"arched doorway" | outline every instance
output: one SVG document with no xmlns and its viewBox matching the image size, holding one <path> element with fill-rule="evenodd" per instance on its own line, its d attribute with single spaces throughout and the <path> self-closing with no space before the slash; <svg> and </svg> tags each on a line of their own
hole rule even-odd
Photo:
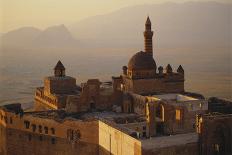
<svg viewBox="0 0 232 155">
<path fill-rule="evenodd" d="M 159 118 L 163 123 L 164 121 L 164 106 L 160 103 L 158 103 L 158 106 L 156 108 L 156 117 Z"/>
<path fill-rule="evenodd" d="M 156 119 L 156 124 L 157 122 L 156 127 L 156 131 L 158 135 L 163 135 L 164 133 L 164 107 L 162 103 L 158 103 L 158 105 L 155 110 L 157 112 L 155 113 Z"/>
<path fill-rule="evenodd" d="M 96 106 L 94 97 L 91 97 L 90 102 L 90 108 L 92 109 L 96 109 Z"/>
</svg>

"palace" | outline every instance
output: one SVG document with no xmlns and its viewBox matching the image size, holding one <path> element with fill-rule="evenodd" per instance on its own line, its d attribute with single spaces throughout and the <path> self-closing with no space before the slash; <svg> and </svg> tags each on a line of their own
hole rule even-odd
<svg viewBox="0 0 232 155">
<path fill-rule="evenodd" d="M 80 85 L 76 84 L 76 79 L 66 75 L 64 66 L 59 60 L 54 69 L 54 76 L 45 77 L 43 86 L 35 89 L 34 106 L 33 110 L 29 111 L 24 111 L 19 103 L 5 105 L 0 108 L 0 155 L 93 155 L 187 155 L 232 155 L 232 103 L 228 101 L 212 98 L 208 100 L 199 94 L 186 92 L 184 88 L 185 76 L 185 72 L 181 64 L 175 71 L 169 63 L 166 67 L 158 66 L 153 56 L 153 34 L 151 21 L 148 16 L 145 24 L 144 39 L 144 51 L 137 52 L 132 56 L 127 65 L 122 67 L 122 74 L 116 77 L 112 77 L 112 82 L 102 82 L 97 79 L 90 79 Z"/>
</svg>

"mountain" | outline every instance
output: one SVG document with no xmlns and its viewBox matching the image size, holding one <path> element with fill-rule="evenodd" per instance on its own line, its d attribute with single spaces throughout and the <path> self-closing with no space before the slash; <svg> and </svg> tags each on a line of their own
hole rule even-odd
<svg viewBox="0 0 232 155">
<path fill-rule="evenodd" d="M 68 26 L 68 29 L 63 25 L 49 27 L 43 31 L 32 27 L 25 27 L 3 34 L 1 38 L 3 46 L 15 46 L 35 48 L 40 47 L 77 47 L 77 46 L 113 48 L 115 47 L 134 48 L 143 47 L 143 37 L 144 25 L 147 15 L 149 14 L 154 32 L 154 44 L 155 48 L 159 47 L 163 48 L 208 47 L 222 47 L 231 48 L 231 40 L 232 28 L 231 24 L 232 18 L 232 3 L 200 2 L 172 3 L 168 3 L 158 4 L 150 4 L 127 7 L 121 9 L 107 14 L 90 17 Z M 74 38 L 78 38 L 78 41 Z"/>
<path fill-rule="evenodd" d="M 63 25 L 58 25 L 60 26 L 53 26 L 48 28 L 44 30 L 43 31 L 36 28 L 30 27 L 25 27 L 12 31 L 9 32 L 1 36 L 2 42 L 3 47 L 19 47 L 28 48 L 26 47 L 32 48 L 36 48 L 40 47 L 44 48 L 51 47 L 60 47 L 75 46 L 76 44 L 76 39 L 74 39 L 68 29 Z"/>
<path fill-rule="evenodd" d="M 35 45 L 50 47 L 61 46 L 75 45 L 76 43 L 76 41 L 71 34 L 67 28 L 63 25 L 58 25 L 60 26 L 55 26 L 49 27 L 40 33 L 33 41 Z"/>
<path fill-rule="evenodd" d="M 164 47 L 188 47 L 211 46 L 221 46 L 226 47 L 230 46 L 230 36 L 231 28 L 230 21 L 232 5 L 230 4 L 224 4 L 213 2 L 187 2 L 185 3 L 171 3 L 142 5 L 123 8 L 117 11 L 108 14 L 91 17 L 80 21 L 74 24 L 69 26 L 70 31 L 76 36 L 83 41 L 86 41 L 89 45 L 108 46 L 112 47 L 119 46 L 127 47 L 137 46 L 141 47 L 143 43 L 143 35 L 144 25 L 147 15 L 149 14 L 153 25 L 155 46 Z"/>
<path fill-rule="evenodd" d="M 15 29 L 17 30 L 10 31 L 4 34 L 3 33 L 1 37 L 2 41 L 2 44 L 5 46 L 23 46 L 32 43 L 33 39 L 37 37 L 41 32 L 42 31 L 38 29 L 33 27 L 22 27 L 24 28 Z"/>
</svg>

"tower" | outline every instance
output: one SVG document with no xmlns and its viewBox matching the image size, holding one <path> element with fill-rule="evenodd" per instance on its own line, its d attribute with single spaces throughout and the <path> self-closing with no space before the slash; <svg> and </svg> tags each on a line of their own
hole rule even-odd
<svg viewBox="0 0 232 155">
<path fill-rule="evenodd" d="M 60 60 L 59 60 L 56 65 L 54 69 L 54 73 L 55 77 L 64 77 L 65 75 L 65 68 L 63 64 L 62 64 Z"/>
<path fill-rule="evenodd" d="M 148 15 L 147 20 L 145 24 L 144 39 L 145 52 L 149 52 L 153 57 L 153 42 L 152 44 L 153 31 L 151 29 L 151 22 L 149 17 Z"/>
</svg>

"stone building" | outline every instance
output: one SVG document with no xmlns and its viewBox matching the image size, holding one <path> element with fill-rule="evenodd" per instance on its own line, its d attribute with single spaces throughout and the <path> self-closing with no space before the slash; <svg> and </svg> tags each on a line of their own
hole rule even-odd
<svg viewBox="0 0 232 155">
<path fill-rule="evenodd" d="M 169 63 L 165 69 L 161 66 L 157 68 L 153 55 L 151 21 L 148 16 L 146 23 L 144 35 L 145 51 L 138 52 L 130 59 L 128 65 L 123 67 L 123 71 L 122 75 L 112 78 L 112 82 L 101 82 L 97 79 L 90 79 L 80 85 L 76 84 L 76 79 L 65 74 L 65 67 L 59 60 L 54 69 L 54 75 L 44 78 L 44 87 L 38 87 L 35 92 L 35 101 L 34 108 L 30 111 L 25 111 L 21 108 L 21 104 L 11 104 L 0 107 L 0 155 L 69 155 L 170 155 L 232 155 L 232 148 L 231 141 L 232 137 L 232 120 L 231 107 L 232 103 L 230 101 L 220 104 L 223 100 L 217 100 L 209 101 L 200 94 L 185 92 L 184 85 L 184 71 L 181 64 L 175 73 Z"/>
<path fill-rule="evenodd" d="M 145 26 L 144 37 L 144 43 L 145 49 L 135 54 L 129 61 L 127 66 L 123 66 L 123 74 L 119 77 L 113 77 L 114 88 L 123 89 L 123 91 L 129 91 L 138 94 L 145 94 L 147 95 L 159 93 L 184 93 L 184 70 L 181 65 L 178 67 L 177 72 L 174 72 L 170 64 L 167 65 L 165 69 L 161 66 L 159 66 L 157 71 L 157 66 L 155 61 L 153 57 L 153 41 L 152 43 L 153 32 L 151 29 L 151 22 L 148 16 Z"/>
</svg>

